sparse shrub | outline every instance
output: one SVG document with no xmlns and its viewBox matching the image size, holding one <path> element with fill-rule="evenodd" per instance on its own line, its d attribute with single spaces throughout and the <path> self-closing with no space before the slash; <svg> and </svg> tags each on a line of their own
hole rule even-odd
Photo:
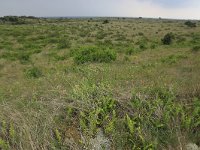
<svg viewBox="0 0 200 150">
<path fill-rule="evenodd" d="M 151 49 L 155 49 L 156 48 L 156 44 L 151 44 L 150 47 Z"/>
<path fill-rule="evenodd" d="M 193 52 L 197 52 L 200 51 L 200 46 L 194 46 L 192 49 Z"/>
<path fill-rule="evenodd" d="M 148 49 L 147 48 L 146 46 L 145 43 L 140 43 L 139 48 L 142 50 Z"/>
<path fill-rule="evenodd" d="M 145 34 L 141 32 L 138 33 L 139 36 L 143 36 Z"/>
<path fill-rule="evenodd" d="M 126 53 L 127 55 L 131 55 L 135 53 L 136 53 L 136 49 L 133 47 L 129 47 L 128 49 L 127 47 Z"/>
<path fill-rule="evenodd" d="M 101 62 L 99 63 L 103 62 L 108 63 L 112 61 L 116 60 L 116 52 L 113 50 L 108 48 L 104 48 L 100 47 L 101 48 L 96 47 L 92 46 L 94 47 L 82 47 L 74 52 L 73 56 L 74 58 L 75 63 L 80 64 L 82 64 L 88 62 Z"/>
<path fill-rule="evenodd" d="M 97 39 L 104 39 L 105 38 L 107 34 L 106 33 L 102 31 L 103 32 L 98 32 L 96 36 Z"/>
<path fill-rule="evenodd" d="M 34 67 L 27 69 L 25 72 L 26 76 L 29 78 L 38 78 L 42 76 L 42 72 L 39 68 L 35 67 Z"/>
<path fill-rule="evenodd" d="M 184 24 L 188 26 L 189 27 L 196 27 L 196 23 L 194 22 L 188 21 L 187 20 Z"/>
<path fill-rule="evenodd" d="M 109 19 L 108 21 L 107 19 L 103 21 L 103 24 L 105 24 L 109 23 Z"/>
<path fill-rule="evenodd" d="M 161 39 L 162 43 L 165 45 L 170 45 L 171 44 L 173 39 L 174 39 L 174 35 L 172 33 L 168 33 L 163 37 L 165 38 Z"/>
<path fill-rule="evenodd" d="M 58 48 L 59 49 L 70 48 L 71 47 L 71 43 L 70 40 L 62 39 L 59 41 Z"/>
</svg>

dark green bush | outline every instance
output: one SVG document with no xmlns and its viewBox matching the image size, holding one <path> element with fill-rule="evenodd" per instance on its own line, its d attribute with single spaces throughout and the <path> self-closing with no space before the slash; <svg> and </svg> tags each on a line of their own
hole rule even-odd
<svg viewBox="0 0 200 150">
<path fill-rule="evenodd" d="M 196 23 L 190 21 L 186 21 L 185 24 L 186 25 L 189 27 L 196 27 Z"/>
<path fill-rule="evenodd" d="M 80 64 L 82 64 L 88 62 L 106 62 L 106 63 L 116 60 L 116 52 L 113 50 L 108 48 L 104 48 L 100 47 L 102 48 L 94 47 L 95 46 L 91 47 L 82 47 L 79 49 L 75 51 L 74 51 L 73 55 L 75 63 Z"/>
<path fill-rule="evenodd" d="M 162 43 L 165 45 L 170 45 L 172 42 L 174 38 L 174 37 L 173 33 L 168 33 L 163 37 L 165 38 L 161 39 Z"/>
<path fill-rule="evenodd" d="M 194 46 L 192 49 L 193 52 L 197 52 L 200 51 L 200 46 Z"/>
</svg>

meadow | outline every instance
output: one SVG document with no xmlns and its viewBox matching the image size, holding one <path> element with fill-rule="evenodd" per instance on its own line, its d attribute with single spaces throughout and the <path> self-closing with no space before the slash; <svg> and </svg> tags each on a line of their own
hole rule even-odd
<svg viewBox="0 0 200 150">
<path fill-rule="evenodd" d="M 20 17 L 22 18 L 0 18 L 0 149 L 7 150 L 23 150 L 70 149 L 75 150 L 90 149 L 99 150 L 103 149 L 120 150 L 152 150 L 156 149 L 171 150 L 183 150 L 192 145 L 195 150 L 200 146 L 200 21 L 175 20 L 165 19 L 128 18 L 48 18 Z"/>
</svg>

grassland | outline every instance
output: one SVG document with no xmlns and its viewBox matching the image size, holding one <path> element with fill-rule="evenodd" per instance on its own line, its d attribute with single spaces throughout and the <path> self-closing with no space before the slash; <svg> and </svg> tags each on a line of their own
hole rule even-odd
<svg viewBox="0 0 200 150">
<path fill-rule="evenodd" d="M 185 20 L 143 19 L 114 18 L 70 19 L 48 19 L 26 18 L 18 24 L 10 22 L 0 22 L 0 149 L 30 149 L 34 150 L 49 149 L 128 149 L 186 149 L 188 143 L 193 143 L 200 146 L 200 22 L 194 21 L 197 27 L 190 27 L 184 24 Z M 171 43 L 166 45 L 161 41 L 167 33 L 173 35 Z"/>
</svg>

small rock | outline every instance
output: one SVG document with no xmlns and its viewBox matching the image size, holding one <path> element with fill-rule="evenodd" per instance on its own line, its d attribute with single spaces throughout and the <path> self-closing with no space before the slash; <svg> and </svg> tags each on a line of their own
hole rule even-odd
<svg viewBox="0 0 200 150">
<path fill-rule="evenodd" d="M 193 143 L 190 143 L 186 145 L 186 150 L 200 150 L 200 149 L 197 145 Z"/>
</svg>

